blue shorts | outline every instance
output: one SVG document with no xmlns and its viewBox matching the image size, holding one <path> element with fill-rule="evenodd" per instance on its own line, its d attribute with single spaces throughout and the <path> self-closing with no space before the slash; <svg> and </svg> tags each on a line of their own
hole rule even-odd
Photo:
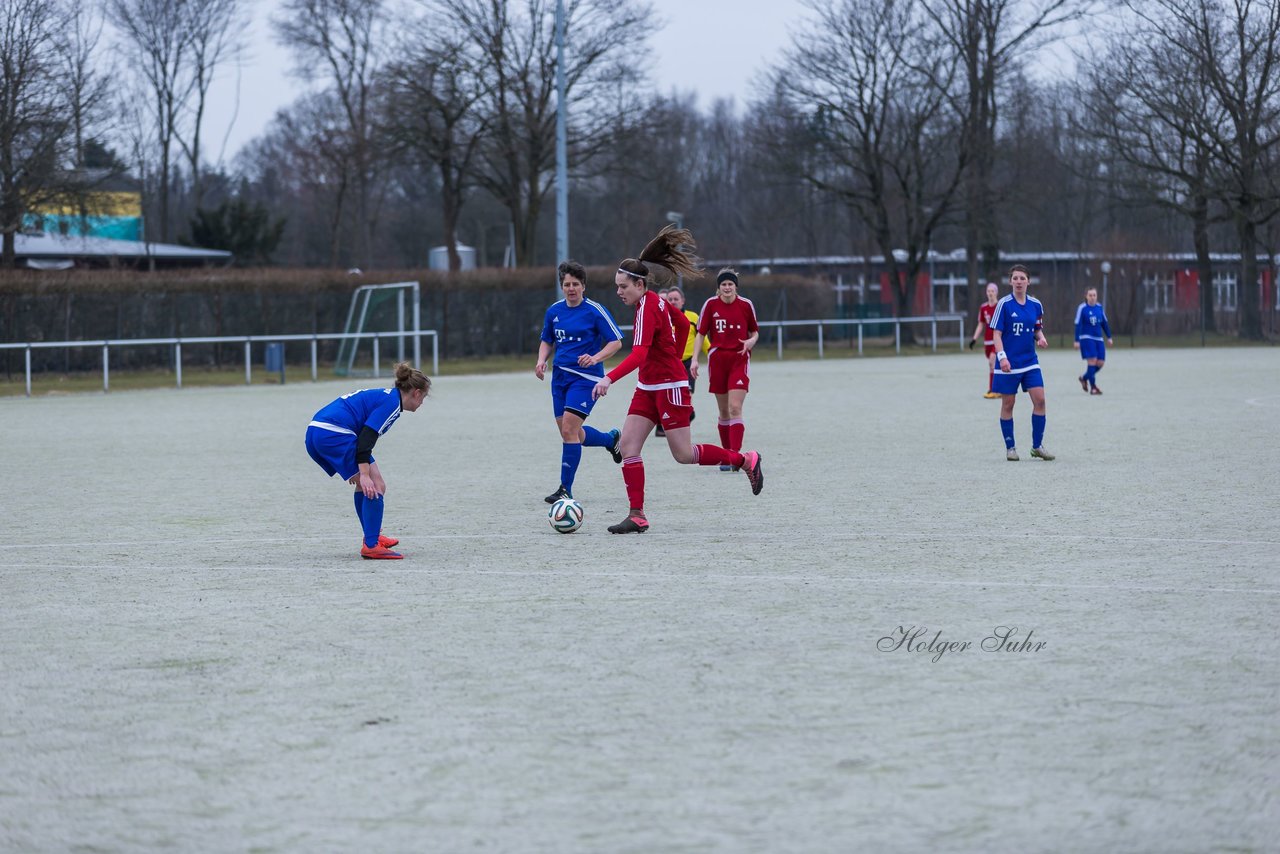
<svg viewBox="0 0 1280 854">
<path fill-rule="evenodd" d="M 1079 341 L 1081 358 L 1087 360 L 1092 359 L 1105 360 L 1106 354 L 1105 341 L 1082 338 Z"/>
<path fill-rule="evenodd" d="M 559 418 L 567 411 L 576 414 L 585 420 L 590 413 L 595 403 L 592 392 L 600 378 L 590 379 L 559 369 L 554 369 L 551 382 L 554 417 Z"/>
<path fill-rule="evenodd" d="M 329 476 L 338 475 L 345 481 L 358 474 L 359 468 L 355 459 L 357 440 L 355 435 L 348 433 L 338 433 L 309 425 L 306 433 L 305 444 L 308 454 Z"/>
<path fill-rule="evenodd" d="M 1044 386 L 1042 374 L 1038 366 L 1022 373 L 1003 373 L 997 367 L 992 378 L 992 392 L 1003 395 L 1011 395 L 1015 394 L 1021 389 L 1029 391 L 1033 388 Z"/>
</svg>

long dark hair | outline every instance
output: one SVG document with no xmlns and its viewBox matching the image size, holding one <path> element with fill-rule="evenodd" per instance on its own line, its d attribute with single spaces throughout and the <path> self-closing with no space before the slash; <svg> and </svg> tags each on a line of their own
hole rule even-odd
<svg viewBox="0 0 1280 854">
<path fill-rule="evenodd" d="M 690 231 L 683 228 L 677 229 L 674 224 L 668 224 L 647 244 L 638 258 L 625 258 L 617 268 L 627 275 L 647 281 L 650 275 L 649 264 L 660 266 L 671 272 L 694 278 L 701 276 L 701 259 L 694 254 L 696 244 Z"/>
</svg>

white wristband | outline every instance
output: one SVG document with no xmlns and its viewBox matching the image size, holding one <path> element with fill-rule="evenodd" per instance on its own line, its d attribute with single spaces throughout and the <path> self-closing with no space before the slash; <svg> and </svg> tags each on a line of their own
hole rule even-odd
<svg viewBox="0 0 1280 854">
<path fill-rule="evenodd" d="M 1005 351 L 1001 350 L 996 355 L 997 361 L 1003 361 L 1007 360 L 1007 356 Z"/>
</svg>

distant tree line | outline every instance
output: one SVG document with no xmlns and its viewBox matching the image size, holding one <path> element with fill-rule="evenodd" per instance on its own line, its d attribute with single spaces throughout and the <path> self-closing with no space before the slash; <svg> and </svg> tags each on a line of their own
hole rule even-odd
<svg viewBox="0 0 1280 854">
<path fill-rule="evenodd" d="M 647 72 L 662 23 L 645 0 L 565 0 L 571 255 L 592 264 L 636 253 L 669 211 L 680 211 L 705 257 L 734 259 L 827 254 L 884 255 L 900 310 L 910 305 L 931 251 L 965 250 L 971 286 L 999 276 L 1009 250 L 1196 252 L 1201 282 L 1212 281 L 1212 253 L 1240 253 L 1239 281 L 1258 282 L 1259 262 L 1280 250 L 1280 0 L 811 0 L 804 18 L 790 23 L 794 45 L 762 75 L 749 102 L 699 104 L 693 92 L 654 92 Z M 446 245 L 453 269 L 462 262 L 455 244 L 475 246 L 482 264 L 551 265 L 554 259 L 555 90 L 554 2 L 539 0 L 284 0 L 271 23 L 278 42 L 311 86 L 230 163 L 204 138 L 210 82 L 242 61 L 248 0 L 9 0 L 0 10 L 0 227 L 6 264 L 24 213 L 59 195 L 91 193 L 90 151 L 141 180 L 149 239 L 194 241 L 235 250 L 242 263 L 373 268 L 422 266 L 431 246 Z M 1257 288 L 1241 286 L 1239 330 L 1243 337 L 1263 336 Z M 1213 327 L 1210 287 L 1202 310 Z"/>
</svg>

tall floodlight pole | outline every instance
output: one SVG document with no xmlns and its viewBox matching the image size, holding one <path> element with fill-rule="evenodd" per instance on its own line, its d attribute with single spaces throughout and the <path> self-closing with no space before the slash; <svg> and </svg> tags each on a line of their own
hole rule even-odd
<svg viewBox="0 0 1280 854">
<path fill-rule="evenodd" d="M 556 86 L 557 90 L 556 149 L 556 263 L 569 259 L 567 161 L 567 115 L 564 48 L 565 34 L 565 21 L 563 0 L 556 0 L 555 35 L 557 54 Z M 558 299 L 559 291 L 557 282 L 556 295 Z"/>
<path fill-rule="evenodd" d="M 683 228 L 683 213 L 675 211 L 667 211 L 666 216 L 667 221 L 674 224 L 678 230 Z M 677 272 L 677 285 L 683 293 L 683 280 L 682 273 Z M 683 249 L 684 245 L 680 243 L 679 248 Z"/>
</svg>

